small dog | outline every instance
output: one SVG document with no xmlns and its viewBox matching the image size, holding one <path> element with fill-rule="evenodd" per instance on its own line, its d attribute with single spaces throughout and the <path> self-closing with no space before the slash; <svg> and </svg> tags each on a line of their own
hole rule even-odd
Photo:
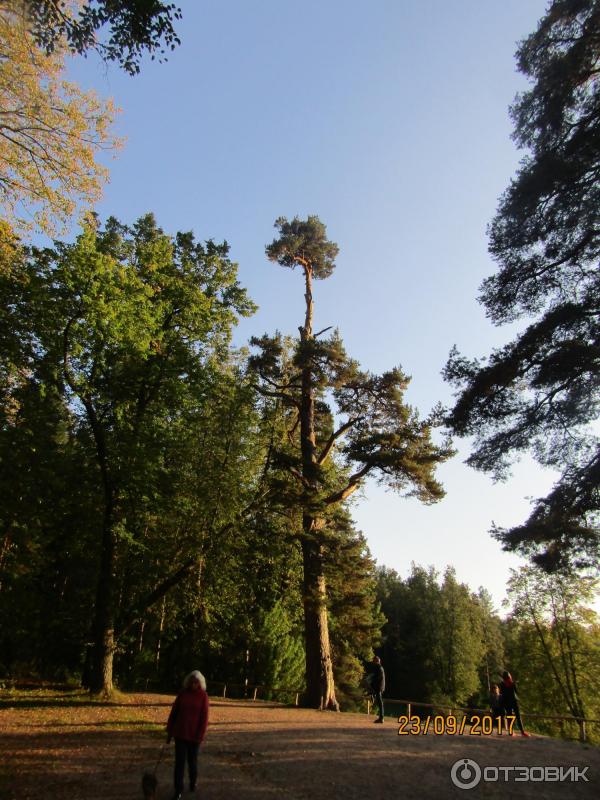
<svg viewBox="0 0 600 800">
<path fill-rule="evenodd" d="M 155 774 L 149 772 L 145 772 L 142 778 L 142 785 L 143 795 L 146 800 L 156 800 L 156 795 L 158 782 Z"/>
</svg>

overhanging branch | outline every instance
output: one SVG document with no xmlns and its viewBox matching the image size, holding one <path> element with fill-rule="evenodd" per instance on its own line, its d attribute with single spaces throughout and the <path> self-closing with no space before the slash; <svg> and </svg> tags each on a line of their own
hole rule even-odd
<svg viewBox="0 0 600 800">
<path fill-rule="evenodd" d="M 358 416 L 350 419 L 339 428 L 338 430 L 331 434 L 320 455 L 317 460 L 318 465 L 322 465 L 326 460 L 337 439 L 350 428 L 355 424 L 362 419 L 362 416 Z"/>
<path fill-rule="evenodd" d="M 348 498 L 355 490 L 359 488 L 362 478 L 375 466 L 371 464 L 366 464 L 362 469 L 352 475 L 348 481 L 347 485 L 342 489 L 328 496 L 324 501 L 325 505 L 329 505 L 340 502 Z"/>
</svg>

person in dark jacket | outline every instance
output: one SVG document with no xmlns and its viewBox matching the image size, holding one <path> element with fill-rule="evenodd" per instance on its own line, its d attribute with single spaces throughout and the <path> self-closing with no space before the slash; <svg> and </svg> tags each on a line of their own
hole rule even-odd
<svg viewBox="0 0 600 800">
<path fill-rule="evenodd" d="M 502 681 L 500 685 L 501 702 L 504 715 L 514 715 L 522 735 L 529 738 L 529 734 L 525 732 L 521 719 L 517 693 L 517 687 L 510 673 L 506 671 L 502 675 Z"/>
<path fill-rule="evenodd" d="M 177 696 L 172 706 L 167 723 L 167 744 L 174 738 L 175 742 L 175 753 L 174 784 L 175 792 L 173 800 L 181 800 L 184 788 L 184 778 L 185 764 L 187 759 L 190 787 L 190 791 L 194 791 L 196 787 L 197 775 L 197 764 L 199 748 L 205 737 L 208 721 L 209 703 L 204 676 L 197 670 L 190 673 L 185 679 L 182 690 Z"/>
<path fill-rule="evenodd" d="M 504 728 L 505 721 L 504 720 L 505 714 L 503 705 L 501 692 L 499 684 L 492 684 L 489 697 L 490 703 L 490 707 L 491 715 L 493 720 L 500 718 L 501 721 L 498 733 L 501 733 Z"/>
<path fill-rule="evenodd" d="M 378 708 L 379 714 L 376 720 L 373 721 L 376 723 L 384 723 L 384 712 L 383 693 L 385 689 L 385 673 L 382 665 L 381 660 L 378 656 L 374 656 L 373 661 L 374 668 L 371 683 L 374 701 L 374 703 Z"/>
</svg>

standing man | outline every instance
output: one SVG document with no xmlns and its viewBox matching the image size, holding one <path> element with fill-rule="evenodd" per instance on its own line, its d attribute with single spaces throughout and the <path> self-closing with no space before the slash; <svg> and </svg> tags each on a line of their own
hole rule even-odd
<svg viewBox="0 0 600 800">
<path fill-rule="evenodd" d="M 378 656 L 374 656 L 373 661 L 374 668 L 373 671 L 372 687 L 375 705 L 379 708 L 379 715 L 374 722 L 377 723 L 384 723 L 384 709 L 383 698 L 382 696 L 385 689 L 385 673 L 382 665 L 381 660 Z"/>
</svg>

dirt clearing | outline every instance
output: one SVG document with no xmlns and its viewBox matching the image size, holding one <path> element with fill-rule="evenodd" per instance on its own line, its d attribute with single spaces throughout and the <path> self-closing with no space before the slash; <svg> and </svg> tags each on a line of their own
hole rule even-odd
<svg viewBox="0 0 600 800">
<path fill-rule="evenodd" d="M 378 726 L 366 715 L 309 711 L 260 702 L 219 700 L 212 699 L 208 735 L 199 757 L 199 790 L 183 797 L 201 800 L 252 800 L 285 798 L 289 800 L 362 800 L 366 798 L 523 798 L 559 798 L 563 800 L 600 797 L 600 748 L 540 737 L 456 736 L 400 736 L 393 718 Z M 83 694 L 51 692 L 0 696 L 0 797 L 4 800 L 118 800 L 142 798 L 141 777 L 145 770 L 153 770 L 158 760 L 159 800 L 169 800 L 172 795 L 173 745 L 163 748 L 165 723 L 173 696 L 144 694 L 128 695 L 114 705 L 90 704 Z M 483 770 L 480 782 L 470 790 L 456 788 L 451 781 L 451 766 L 460 759 L 471 759 Z M 548 782 L 539 779 L 559 773 L 543 773 L 542 767 L 579 767 L 587 779 Z M 531 772 L 493 768 L 539 767 Z M 535 780 L 514 782 L 525 775 Z M 476 776 L 472 769 L 463 779 Z"/>
</svg>

